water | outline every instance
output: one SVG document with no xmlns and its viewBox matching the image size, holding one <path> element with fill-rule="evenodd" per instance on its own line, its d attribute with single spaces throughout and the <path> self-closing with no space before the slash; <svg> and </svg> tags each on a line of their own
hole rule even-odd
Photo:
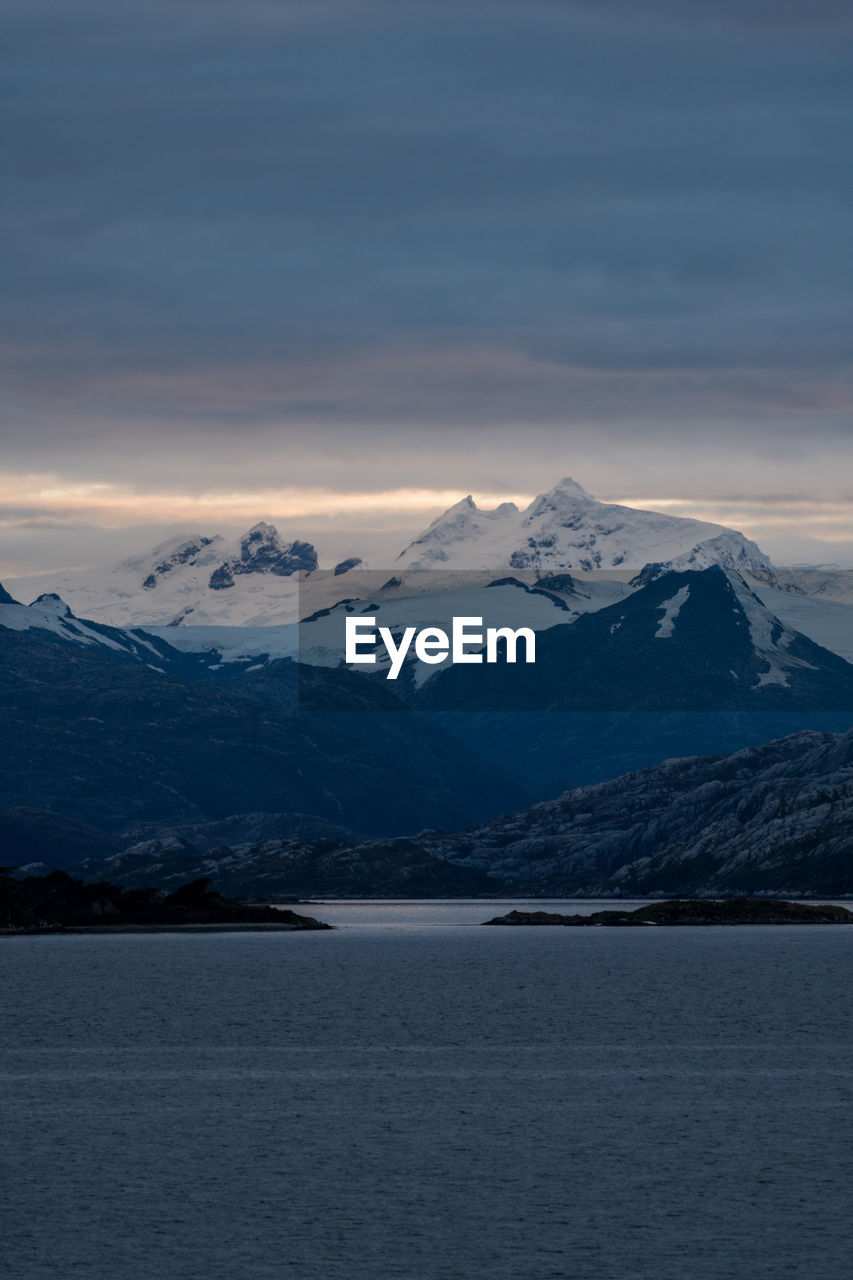
<svg viewBox="0 0 853 1280">
<path fill-rule="evenodd" d="M 312 911 L 342 926 L 333 934 L 37 936 L 0 940 L 3 1128 L 4 1273 L 18 1280 L 162 1280 L 328 1277 L 332 1280 L 547 1280 L 846 1280 L 850 1273 L 853 1073 L 853 929 L 807 926 L 723 929 L 507 930 L 476 926 L 517 903 L 333 904 Z"/>
</svg>

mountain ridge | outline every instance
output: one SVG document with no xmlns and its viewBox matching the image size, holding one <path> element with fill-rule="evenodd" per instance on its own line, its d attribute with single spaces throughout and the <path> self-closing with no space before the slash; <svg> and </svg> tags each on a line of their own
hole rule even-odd
<svg viewBox="0 0 853 1280">
<path fill-rule="evenodd" d="M 405 568 L 513 569 L 560 570 L 642 569 L 648 562 L 670 567 L 703 568 L 715 563 L 734 569 L 769 572 L 772 564 L 756 544 L 737 531 L 713 523 L 600 502 L 571 477 L 564 477 L 550 491 L 537 495 L 523 512 L 510 502 L 488 511 L 479 509 L 470 494 L 441 515 L 396 558 Z"/>
<path fill-rule="evenodd" d="M 537 634 L 535 664 L 446 666 L 425 682 L 417 694 L 419 706 L 440 711 L 488 709 L 610 711 L 689 710 L 853 710 L 853 665 L 779 621 L 737 572 L 717 566 L 660 573 L 624 599 Z"/>
<path fill-rule="evenodd" d="M 600 502 L 575 481 L 567 477 L 536 497 L 523 512 L 510 502 L 482 511 L 469 494 L 449 508 L 395 557 L 396 569 L 534 570 L 543 574 L 575 571 L 618 570 L 629 576 L 650 564 L 681 568 L 703 568 L 713 564 L 769 576 L 773 566 L 757 545 L 735 530 L 703 521 Z M 286 540 L 273 525 L 261 520 L 235 539 L 207 533 L 183 534 L 113 565 L 10 580 L 10 586 L 20 599 L 52 591 L 68 601 L 76 615 L 118 626 L 284 625 L 297 621 L 298 577 L 315 572 L 320 560 L 314 544 L 298 538 Z M 356 567 L 368 567 L 354 546 L 351 554 L 328 567 L 341 582 L 341 595 L 348 595 L 346 574 Z"/>
<path fill-rule="evenodd" d="M 853 894 L 853 845 L 850 834 L 853 811 L 853 730 L 843 734 L 800 733 L 723 757 L 698 757 L 668 761 L 609 782 L 574 789 L 517 814 L 498 818 L 454 837 L 426 836 L 421 843 L 432 853 L 493 874 L 526 889 L 580 896 L 721 896 L 746 893 L 825 896 Z"/>
<path fill-rule="evenodd" d="M 464 891 L 482 895 L 628 898 L 853 897 L 853 730 L 840 734 L 806 731 L 728 755 L 669 760 L 606 782 L 573 788 L 554 798 L 455 832 L 427 830 L 403 839 L 271 839 L 222 847 L 205 853 L 176 838 L 137 844 L 112 857 L 86 860 L 79 868 L 85 875 L 109 875 L 135 886 L 155 874 L 168 883 L 203 871 L 231 892 L 254 894 L 323 893 L 363 896 L 412 892 L 452 896 L 464 884 L 451 869 L 473 876 Z"/>
</svg>

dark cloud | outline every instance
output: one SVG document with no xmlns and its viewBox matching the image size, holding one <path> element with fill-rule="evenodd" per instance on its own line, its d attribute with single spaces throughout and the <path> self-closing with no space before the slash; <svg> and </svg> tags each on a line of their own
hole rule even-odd
<svg viewBox="0 0 853 1280">
<path fill-rule="evenodd" d="M 710 420 L 731 440 L 842 439 L 853 397 L 847 339 L 853 319 L 849 142 L 853 111 L 849 5 L 757 0 L 442 3 L 305 2 L 13 0 L 4 6 L 2 288 L 0 306 L 6 459 L 55 458 L 126 474 L 145 452 L 200 441 L 214 441 L 217 452 L 303 443 L 306 429 L 334 441 L 356 431 L 362 453 L 406 446 L 427 426 L 439 442 L 460 431 L 473 452 L 483 427 L 526 423 L 547 434 L 568 423 L 605 425 L 615 442 L 642 428 L 649 448 L 705 431 Z"/>
</svg>

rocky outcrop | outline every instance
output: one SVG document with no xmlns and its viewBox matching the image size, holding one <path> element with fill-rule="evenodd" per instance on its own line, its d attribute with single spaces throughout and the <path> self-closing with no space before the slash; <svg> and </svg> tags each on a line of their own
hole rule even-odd
<svg viewBox="0 0 853 1280">
<path fill-rule="evenodd" d="M 726 757 L 673 760 L 608 782 L 576 788 L 555 799 L 458 834 L 422 836 L 425 847 L 439 856 L 488 871 L 525 892 L 578 896 L 774 896 L 839 897 L 853 894 L 853 732 L 841 735 L 806 732 Z"/>
<path fill-rule="evenodd" d="M 235 575 L 260 573 L 288 577 L 299 571 L 312 571 L 318 567 L 317 553 L 312 544 L 299 540 L 284 542 L 275 527 L 260 521 L 240 539 L 238 554 L 218 566 L 210 576 L 208 584 L 211 590 L 222 590 L 235 586 Z"/>
<path fill-rule="evenodd" d="M 362 558 L 355 556 L 344 559 L 336 564 L 333 571 L 334 576 L 340 576 L 363 564 Z"/>
<path fill-rule="evenodd" d="M 234 578 L 232 568 L 230 564 L 223 564 L 214 570 L 209 579 L 208 585 L 211 590 L 221 590 L 230 588 L 234 586 Z"/>
</svg>

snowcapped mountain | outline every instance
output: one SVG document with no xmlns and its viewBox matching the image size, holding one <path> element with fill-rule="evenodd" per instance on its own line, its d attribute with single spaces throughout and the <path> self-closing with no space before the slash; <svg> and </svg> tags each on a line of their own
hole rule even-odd
<svg viewBox="0 0 853 1280">
<path fill-rule="evenodd" d="M 0 632 L 44 633 L 69 645 L 98 652 L 102 655 L 144 664 L 160 671 L 179 669 L 184 675 L 201 666 L 201 659 L 189 660 L 163 640 L 140 629 L 129 631 L 77 618 L 61 598 L 54 594 L 44 594 L 27 606 L 20 604 L 0 586 Z"/>
<path fill-rule="evenodd" d="M 739 533 L 716 524 L 599 502 L 572 478 L 564 478 L 550 491 L 540 495 L 522 512 L 511 502 L 490 511 L 479 509 L 470 495 L 449 509 L 405 549 L 398 558 L 403 567 L 423 569 L 535 569 L 540 571 L 617 569 L 636 572 L 651 563 L 678 569 L 702 569 L 714 564 L 741 571 L 768 572 L 771 563 L 756 544 Z"/>
<path fill-rule="evenodd" d="M 430 710 L 583 710 L 592 711 L 757 710 L 803 709 L 832 711 L 853 710 L 853 665 L 784 624 L 775 617 L 737 572 L 712 565 L 709 569 L 663 572 L 620 601 L 538 634 L 535 665 L 450 666 L 426 681 L 418 697 Z"/>
<path fill-rule="evenodd" d="M 284 541 L 275 526 L 261 522 L 237 539 L 200 535 L 162 543 L 146 554 L 132 557 L 112 567 L 17 579 L 10 583 L 17 596 L 24 598 L 47 589 L 68 601 L 76 614 L 116 626 L 237 625 L 268 625 L 296 621 L 297 572 L 317 569 L 317 550 L 306 541 Z"/>
<path fill-rule="evenodd" d="M 315 598 L 311 612 L 374 588 L 361 578 L 371 572 L 355 552 L 324 574 L 317 574 L 318 556 L 313 544 L 301 540 L 285 541 L 274 526 L 262 521 L 238 538 L 199 534 L 170 541 L 112 566 L 15 579 L 8 584 L 19 600 L 54 592 L 67 601 L 76 615 L 118 627 L 266 627 L 291 625 L 297 621 L 300 588 Z M 570 569 L 576 572 L 611 570 L 625 582 L 644 568 L 690 570 L 717 564 L 768 579 L 771 563 L 758 547 L 741 534 L 718 525 L 598 502 L 574 481 L 566 478 L 522 512 L 512 502 L 484 512 L 468 497 L 449 509 L 400 555 L 389 577 L 407 579 L 407 570 L 432 569 L 429 581 L 419 583 L 418 590 L 441 591 L 456 589 L 452 581 L 442 582 L 438 575 L 463 570 L 488 574 L 513 572 L 544 577 Z"/>
</svg>

